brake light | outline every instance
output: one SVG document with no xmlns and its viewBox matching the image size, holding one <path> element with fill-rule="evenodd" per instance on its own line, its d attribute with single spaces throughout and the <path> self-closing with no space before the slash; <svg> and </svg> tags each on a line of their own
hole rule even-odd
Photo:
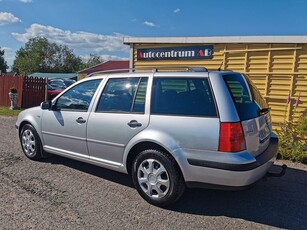
<svg viewBox="0 0 307 230">
<path fill-rule="evenodd" d="M 238 152 L 246 149 L 245 139 L 242 127 L 240 122 L 231 123 L 227 122 L 223 122 L 221 123 L 220 124 L 220 128 L 219 147 L 219 151 L 224 152 Z"/>
</svg>

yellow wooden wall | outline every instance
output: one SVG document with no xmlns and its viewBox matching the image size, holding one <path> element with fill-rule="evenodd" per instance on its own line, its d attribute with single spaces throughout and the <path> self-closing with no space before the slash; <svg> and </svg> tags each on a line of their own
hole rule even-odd
<svg viewBox="0 0 307 230">
<path fill-rule="evenodd" d="M 84 78 L 89 74 L 85 73 L 79 73 L 78 76 L 78 81 Z"/>
<path fill-rule="evenodd" d="M 266 43 L 252 44 L 207 44 L 214 46 L 214 54 L 213 59 L 207 60 L 181 60 L 145 61 L 137 61 L 137 49 L 159 47 L 167 47 L 184 46 L 181 44 L 134 44 L 133 68 L 147 67 L 166 66 L 170 65 L 175 66 L 203 66 L 211 70 L 217 70 L 220 66 L 224 69 L 242 72 L 248 74 L 252 80 L 257 86 L 271 108 L 272 119 L 274 127 L 278 129 L 280 123 L 286 120 L 288 121 L 292 119 L 296 120 L 303 112 L 307 111 L 307 44 L 270 44 Z M 295 102 L 300 93 L 300 101 L 299 106 L 295 109 Z M 289 104 L 285 103 L 290 92 L 291 100 Z M 190 44 L 193 45 L 208 45 L 206 44 Z"/>
</svg>

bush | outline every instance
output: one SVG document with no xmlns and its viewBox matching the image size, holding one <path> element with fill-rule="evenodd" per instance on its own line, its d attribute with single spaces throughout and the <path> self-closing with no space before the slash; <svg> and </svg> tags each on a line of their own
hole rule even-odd
<svg viewBox="0 0 307 230">
<path fill-rule="evenodd" d="M 307 145 L 306 141 L 307 133 L 307 117 L 306 113 L 300 117 L 298 121 L 294 122 L 295 121 L 284 122 L 281 126 L 281 130 L 277 131 L 279 138 L 279 149 L 278 158 L 301 162 L 303 163 L 307 163 Z"/>
<path fill-rule="evenodd" d="M 10 93 L 17 93 L 17 89 L 14 87 L 12 87 L 9 89 Z"/>
</svg>

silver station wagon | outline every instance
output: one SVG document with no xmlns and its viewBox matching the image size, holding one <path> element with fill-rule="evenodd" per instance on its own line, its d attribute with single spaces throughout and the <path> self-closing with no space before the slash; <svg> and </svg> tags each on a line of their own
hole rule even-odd
<svg viewBox="0 0 307 230">
<path fill-rule="evenodd" d="M 16 125 L 23 152 L 30 159 L 37 160 L 51 154 L 67 157 L 131 175 L 133 183 L 141 196 L 150 203 L 159 206 L 165 206 L 175 202 L 183 193 L 186 187 L 198 187 L 236 189 L 252 184 L 267 174 L 275 159 L 278 147 L 278 138 L 272 131 L 270 112 L 266 103 L 252 82 L 244 74 L 228 71 L 207 71 L 204 67 L 182 71 L 165 71 L 115 73 L 97 73 L 73 84 L 51 101 L 43 102 L 41 106 L 28 109 L 19 114 Z"/>
</svg>

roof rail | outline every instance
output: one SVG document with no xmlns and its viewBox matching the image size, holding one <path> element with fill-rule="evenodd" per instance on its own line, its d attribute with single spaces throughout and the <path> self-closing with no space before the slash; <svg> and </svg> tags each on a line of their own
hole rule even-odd
<svg viewBox="0 0 307 230">
<path fill-rule="evenodd" d="M 159 66 L 152 68 L 152 72 L 158 72 L 160 68 L 162 71 L 163 69 L 167 70 L 168 69 L 184 69 L 186 71 L 203 72 L 208 72 L 208 69 L 204 67 L 194 66 Z"/>
<path fill-rule="evenodd" d="M 194 66 L 159 66 L 155 67 L 149 67 L 131 68 L 118 69 L 108 70 L 98 71 L 91 73 L 86 76 L 86 78 L 90 77 L 96 74 L 103 73 L 107 73 L 122 72 L 138 70 L 151 70 L 151 72 L 157 72 L 164 69 L 165 70 L 170 69 L 168 70 L 175 69 L 184 69 L 184 71 L 203 72 L 208 72 L 208 69 L 204 67 Z"/>
</svg>

